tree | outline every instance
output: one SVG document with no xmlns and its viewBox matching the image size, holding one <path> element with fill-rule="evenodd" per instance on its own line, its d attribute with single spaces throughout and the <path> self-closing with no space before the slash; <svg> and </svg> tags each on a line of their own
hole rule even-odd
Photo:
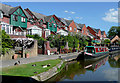
<svg viewBox="0 0 120 83">
<path fill-rule="evenodd" d="M 117 35 L 120 37 L 120 26 L 112 26 L 108 32 L 108 36 L 109 38 L 113 37 Z"/>
<path fill-rule="evenodd" d="M 9 35 L 7 34 L 6 33 L 3 29 L 2 32 L 2 51 L 4 55 L 7 50 L 9 47 L 9 49 L 13 47 L 13 42 L 14 44 L 13 40 L 11 40 Z"/>
<path fill-rule="evenodd" d="M 105 39 L 104 42 L 105 44 L 109 44 L 110 42 L 110 40 L 109 39 Z"/>
</svg>

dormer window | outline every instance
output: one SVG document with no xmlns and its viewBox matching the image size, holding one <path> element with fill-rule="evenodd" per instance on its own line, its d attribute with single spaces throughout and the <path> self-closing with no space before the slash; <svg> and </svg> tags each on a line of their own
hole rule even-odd
<svg viewBox="0 0 120 83">
<path fill-rule="evenodd" d="M 13 15 L 13 20 L 16 21 L 18 20 L 18 16 L 17 15 Z"/>
<path fill-rule="evenodd" d="M 1 10 L 0 13 L 0 18 L 3 18 L 3 14 Z"/>
</svg>

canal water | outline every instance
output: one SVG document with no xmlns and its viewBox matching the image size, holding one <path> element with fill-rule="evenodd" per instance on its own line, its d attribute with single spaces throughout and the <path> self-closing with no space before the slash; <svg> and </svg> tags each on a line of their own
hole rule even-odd
<svg viewBox="0 0 120 83">
<path fill-rule="evenodd" d="M 85 82 L 92 81 L 90 82 L 97 81 L 116 81 L 114 82 L 118 81 L 120 76 L 119 77 L 120 71 L 120 54 L 116 55 L 109 55 L 101 59 L 94 61 L 90 60 L 92 61 L 88 60 L 90 61 L 85 60 L 73 61 L 66 63 L 66 66 L 65 67 L 60 73 L 48 80 L 48 82 L 59 82 L 57 83 L 62 82 Z"/>
</svg>

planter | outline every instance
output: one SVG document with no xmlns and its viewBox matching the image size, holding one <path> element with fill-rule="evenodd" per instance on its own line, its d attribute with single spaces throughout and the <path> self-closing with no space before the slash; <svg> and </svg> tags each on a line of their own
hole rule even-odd
<svg viewBox="0 0 120 83">
<path fill-rule="evenodd" d="M 27 52 L 25 55 L 25 58 L 29 58 L 29 54 Z"/>
</svg>

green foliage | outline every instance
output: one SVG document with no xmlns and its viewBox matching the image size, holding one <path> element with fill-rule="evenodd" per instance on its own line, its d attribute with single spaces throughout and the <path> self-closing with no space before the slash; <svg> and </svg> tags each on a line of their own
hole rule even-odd
<svg viewBox="0 0 120 83">
<path fill-rule="evenodd" d="M 6 33 L 3 29 L 2 31 L 2 53 L 5 54 L 8 50 L 9 48 L 13 48 L 13 42 L 14 44 L 13 40 L 11 40 L 9 35 L 7 34 Z"/>
<path fill-rule="evenodd" d="M 60 46 L 60 47 L 63 51 L 64 47 L 64 46 Z"/>
<path fill-rule="evenodd" d="M 104 42 L 105 44 L 109 44 L 110 42 L 110 40 L 109 39 L 105 39 Z"/>
<path fill-rule="evenodd" d="M 38 40 L 38 46 L 42 46 L 44 42 L 45 41 L 47 41 L 43 38 L 38 36 L 40 35 L 36 34 L 34 35 L 26 35 L 26 37 L 32 38 L 36 40 Z"/>
<path fill-rule="evenodd" d="M 120 38 L 120 26 L 112 26 L 108 32 L 108 36 L 109 38 L 112 37 L 116 36 L 117 34 Z"/>
<path fill-rule="evenodd" d="M 72 51 L 72 48 L 69 48 L 70 51 Z"/>
<path fill-rule="evenodd" d="M 68 34 L 68 36 L 56 35 L 50 35 L 47 39 L 49 42 L 50 40 L 50 45 L 53 49 L 53 47 L 57 47 L 59 50 L 59 46 L 65 46 L 66 44 L 66 42 L 68 42 L 68 46 L 71 48 L 79 48 L 79 44 L 80 46 L 84 46 L 88 45 L 88 41 L 87 41 L 85 36 L 83 36 L 80 34 L 76 34 L 72 35 Z"/>
</svg>

